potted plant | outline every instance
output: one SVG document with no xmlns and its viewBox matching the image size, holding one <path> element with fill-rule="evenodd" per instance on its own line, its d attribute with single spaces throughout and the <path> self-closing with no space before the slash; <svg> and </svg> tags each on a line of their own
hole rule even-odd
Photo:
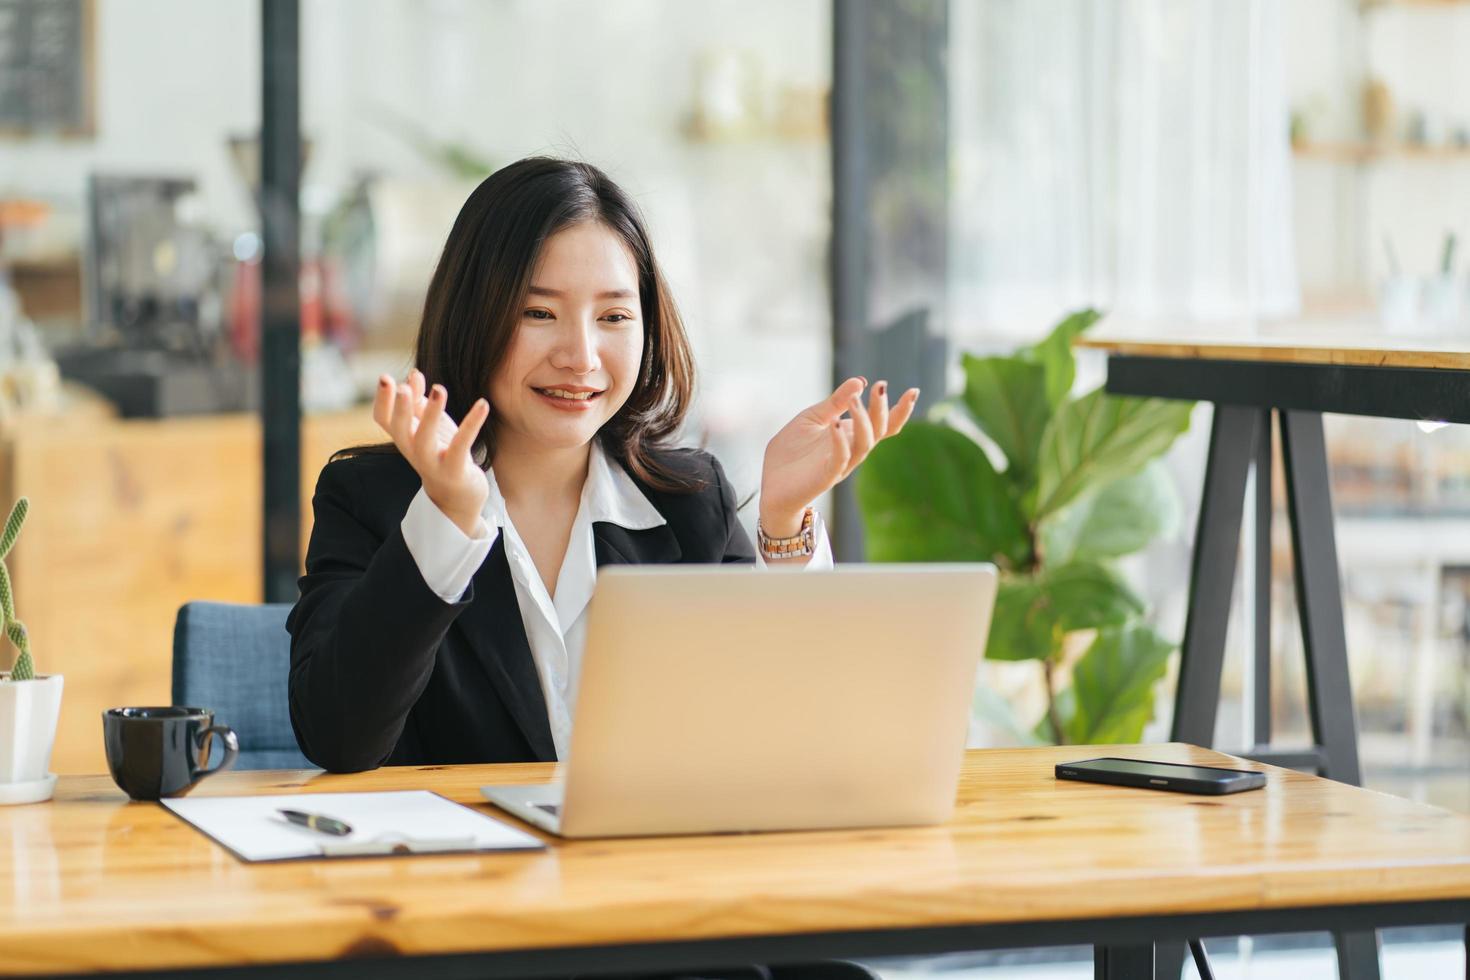
<svg viewBox="0 0 1470 980">
<path fill-rule="evenodd" d="M 1045 340 L 1007 357 L 963 356 L 966 384 L 962 397 L 936 407 L 929 420 L 910 423 L 900 436 L 880 443 L 859 471 L 857 491 L 871 561 L 991 561 L 1000 568 L 1001 582 L 986 653 L 988 659 L 1036 662 L 1046 688 L 1046 707 L 1036 724 L 1018 724 L 1007 705 L 982 685 L 976 692 L 976 713 L 1010 730 L 1022 742 L 1088 743 L 1136 742 L 1153 714 L 1154 685 L 1163 675 L 1174 646 L 1142 622 L 1144 605 L 1116 571 L 1117 559 L 1140 549 L 1178 518 L 1178 500 L 1159 458 L 1188 427 L 1193 403 L 1110 396 L 1100 389 L 1072 398 L 1075 367 L 1071 341 L 1100 317 L 1091 309 L 1064 318 Z"/>
<path fill-rule="evenodd" d="M 16 502 L 0 534 L 0 628 L 19 653 L 10 671 L 0 674 L 0 804 L 27 803 L 50 799 L 57 778 L 48 772 L 58 719 L 63 682 L 62 675 L 36 676 L 26 628 L 16 616 L 13 590 L 5 560 L 15 543 L 28 511 L 28 499 L 23 497 Z"/>
</svg>

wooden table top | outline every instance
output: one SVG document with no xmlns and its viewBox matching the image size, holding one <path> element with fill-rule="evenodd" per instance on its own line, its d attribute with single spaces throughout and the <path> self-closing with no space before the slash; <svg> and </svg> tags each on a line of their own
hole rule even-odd
<svg viewBox="0 0 1470 980">
<path fill-rule="evenodd" d="M 1262 325 L 1254 329 L 1245 325 L 1204 328 L 1189 325 L 1170 330 L 1157 325 L 1101 322 L 1093 333 L 1078 338 L 1074 346 L 1125 356 L 1412 368 L 1470 370 L 1470 338 L 1423 338 L 1390 336 L 1367 322 L 1304 321 Z"/>
<path fill-rule="evenodd" d="M 1184 745 L 975 750 L 966 759 L 954 820 L 939 827 L 554 843 L 544 852 L 244 864 L 156 804 L 128 804 L 106 776 L 62 777 L 53 802 L 0 810 L 0 973 L 47 973 L 323 960 L 352 955 L 403 955 L 1119 916 L 1470 898 L 1470 817 Z M 266 772 L 229 773 L 201 783 L 199 795 L 427 788 L 479 807 L 478 786 L 488 782 L 540 782 L 554 773 L 551 765 L 389 768 L 355 775 Z M 1055 781 L 1054 763 L 1104 755 L 1257 768 L 1270 774 L 1266 789 L 1220 798 Z"/>
</svg>

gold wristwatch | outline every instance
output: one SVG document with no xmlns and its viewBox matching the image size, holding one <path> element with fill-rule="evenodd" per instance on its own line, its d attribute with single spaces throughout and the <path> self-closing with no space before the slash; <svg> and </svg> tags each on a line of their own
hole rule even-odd
<svg viewBox="0 0 1470 980">
<path fill-rule="evenodd" d="M 815 550 L 815 535 L 814 512 L 812 507 L 806 507 L 799 532 L 794 536 L 782 538 L 770 537 L 757 519 L 757 545 L 763 558 L 769 561 L 811 556 Z"/>
</svg>

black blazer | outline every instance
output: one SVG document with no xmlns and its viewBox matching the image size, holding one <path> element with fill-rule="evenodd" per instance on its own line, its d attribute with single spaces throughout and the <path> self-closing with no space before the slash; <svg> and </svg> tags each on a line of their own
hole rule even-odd
<svg viewBox="0 0 1470 980">
<path fill-rule="evenodd" d="M 424 582 L 399 526 L 421 483 L 408 462 L 394 453 L 360 455 L 331 462 L 321 472 L 313 501 L 315 519 L 298 600 L 286 624 L 292 636 L 289 698 L 291 719 L 300 748 L 310 760 L 330 771 L 362 771 L 376 766 L 552 761 L 556 756 L 540 682 L 521 618 L 502 540 L 497 541 L 460 602 L 444 603 Z M 633 479 L 668 524 L 637 532 L 599 521 L 593 527 L 597 564 L 754 562 L 752 542 L 736 519 L 736 500 L 720 465 L 710 454 L 691 450 L 667 450 L 659 459 L 704 485 L 692 494 L 661 492 Z"/>
</svg>

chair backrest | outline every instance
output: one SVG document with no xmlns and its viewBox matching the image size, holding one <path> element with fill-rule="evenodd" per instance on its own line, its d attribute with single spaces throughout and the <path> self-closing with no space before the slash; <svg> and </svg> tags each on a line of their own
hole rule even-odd
<svg viewBox="0 0 1470 980">
<path fill-rule="evenodd" d="M 284 627 L 291 604 L 242 605 L 210 602 L 190 602 L 179 608 L 174 634 L 172 704 L 212 708 L 216 723 L 234 728 L 240 741 L 237 769 L 314 768 L 299 750 L 290 721 L 288 701 L 289 636 Z"/>
</svg>

